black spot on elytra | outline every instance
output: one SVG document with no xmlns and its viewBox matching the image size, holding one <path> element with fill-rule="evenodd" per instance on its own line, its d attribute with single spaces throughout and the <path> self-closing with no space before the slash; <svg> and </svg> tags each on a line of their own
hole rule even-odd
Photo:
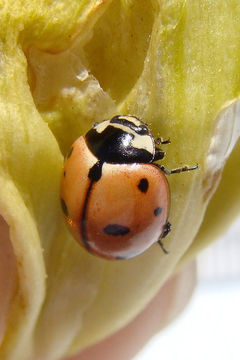
<svg viewBox="0 0 240 360">
<path fill-rule="evenodd" d="M 162 208 L 160 207 L 156 207 L 158 208 L 154 209 L 154 215 L 157 216 L 161 214 L 162 210 Z"/>
<path fill-rule="evenodd" d="M 61 205 L 63 212 L 65 215 L 66 216 L 68 216 L 68 211 L 67 206 L 64 200 L 61 198 Z"/>
<path fill-rule="evenodd" d="M 103 230 L 105 234 L 115 236 L 121 236 L 125 235 L 130 232 L 130 229 L 128 227 L 117 224 L 108 224 Z"/>
<path fill-rule="evenodd" d="M 146 193 L 148 189 L 149 185 L 148 180 L 146 178 L 142 178 L 139 183 L 138 186 L 139 190 L 144 193 Z"/>
<path fill-rule="evenodd" d="M 63 174 L 65 178 L 66 175 L 66 171 L 65 170 Z"/>
<path fill-rule="evenodd" d="M 72 146 L 68 154 L 67 155 L 67 159 L 69 159 L 72 153 L 74 148 Z"/>
</svg>

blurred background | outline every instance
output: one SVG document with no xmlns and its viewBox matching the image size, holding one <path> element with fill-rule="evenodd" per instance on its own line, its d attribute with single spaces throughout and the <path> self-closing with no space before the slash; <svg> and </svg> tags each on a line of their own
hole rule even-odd
<svg viewBox="0 0 240 360">
<path fill-rule="evenodd" d="M 232 225 L 225 234 L 200 254 L 197 259 L 198 279 L 198 283 L 194 293 L 187 307 L 179 317 L 161 333 L 155 336 L 143 349 L 139 354 L 134 357 L 134 360 L 160 360 L 158 359 L 171 360 L 181 359 L 188 360 L 216 360 L 240 360 L 240 216 Z"/>
</svg>

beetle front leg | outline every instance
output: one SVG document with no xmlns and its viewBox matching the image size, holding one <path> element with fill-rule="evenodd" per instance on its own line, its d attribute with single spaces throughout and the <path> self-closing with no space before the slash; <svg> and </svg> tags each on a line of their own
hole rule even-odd
<svg viewBox="0 0 240 360">
<path fill-rule="evenodd" d="M 163 138 L 161 137 L 158 138 L 155 138 L 154 140 L 156 145 L 160 145 L 164 144 L 162 145 L 170 144 L 171 142 L 169 137 L 167 140 L 163 140 Z"/>
</svg>

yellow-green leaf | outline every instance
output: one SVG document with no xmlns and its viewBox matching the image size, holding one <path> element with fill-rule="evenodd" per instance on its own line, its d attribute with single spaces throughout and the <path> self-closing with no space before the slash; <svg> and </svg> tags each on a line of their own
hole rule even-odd
<svg viewBox="0 0 240 360">
<path fill-rule="evenodd" d="M 239 124 L 231 109 L 237 106 L 240 89 L 240 8 L 238 0 L 221 1 L 133 0 L 67 0 L 63 1 L 33 0 L 5 0 L 1 4 L 0 50 L 0 213 L 10 227 L 10 235 L 17 266 L 17 283 L 0 351 L 0 358 L 12 360 L 58 360 L 100 340 L 126 324 L 147 304 L 180 262 L 194 255 L 198 249 L 210 241 L 217 228 L 214 210 L 217 203 L 223 199 L 222 192 L 232 188 L 238 200 L 237 173 L 234 182 L 231 177 L 238 162 L 239 145 L 235 149 L 227 165 L 218 194 L 209 209 L 201 231 L 197 236 L 208 204 L 220 179 L 222 169 L 239 135 Z M 142 255 L 127 261 L 107 261 L 90 255 L 76 243 L 66 229 L 59 205 L 59 186 L 63 159 L 72 142 L 89 128 L 93 122 L 105 119 L 119 113 L 135 115 L 148 123 L 156 137 L 172 138 L 163 163 L 167 168 L 199 164 L 199 171 L 169 176 L 171 195 L 170 220 L 173 232 L 163 242 L 170 253 L 167 257 L 156 244 Z M 233 206 L 231 216 L 238 210 Z"/>
</svg>

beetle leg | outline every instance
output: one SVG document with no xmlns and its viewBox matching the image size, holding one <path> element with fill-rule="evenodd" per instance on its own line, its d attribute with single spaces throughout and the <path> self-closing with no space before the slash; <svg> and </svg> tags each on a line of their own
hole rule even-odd
<svg viewBox="0 0 240 360">
<path fill-rule="evenodd" d="M 167 140 L 163 140 L 163 138 L 161 137 L 157 138 L 154 139 L 156 145 L 158 145 L 165 144 L 163 145 L 167 144 L 170 144 L 171 142 L 169 137 Z"/>
<path fill-rule="evenodd" d="M 176 174 L 174 173 L 179 173 L 187 171 L 190 171 L 198 169 L 198 164 L 192 167 L 184 166 L 183 167 L 170 170 L 166 169 L 163 165 L 155 164 L 156 165 L 167 175 Z"/>
<path fill-rule="evenodd" d="M 166 222 L 166 225 L 165 223 L 163 231 L 162 233 L 158 240 L 158 243 L 165 254 L 166 254 L 170 253 L 165 249 L 163 244 L 161 240 L 162 238 L 166 237 L 171 230 L 171 224 L 168 222 Z"/>
<path fill-rule="evenodd" d="M 158 243 L 165 254 L 169 254 L 169 252 L 165 249 L 163 244 L 160 238 L 158 241 Z"/>
<path fill-rule="evenodd" d="M 164 224 L 164 229 L 162 234 L 161 237 L 162 238 L 166 237 L 171 230 L 171 226 L 170 222 L 167 221 L 165 225 Z"/>
</svg>

